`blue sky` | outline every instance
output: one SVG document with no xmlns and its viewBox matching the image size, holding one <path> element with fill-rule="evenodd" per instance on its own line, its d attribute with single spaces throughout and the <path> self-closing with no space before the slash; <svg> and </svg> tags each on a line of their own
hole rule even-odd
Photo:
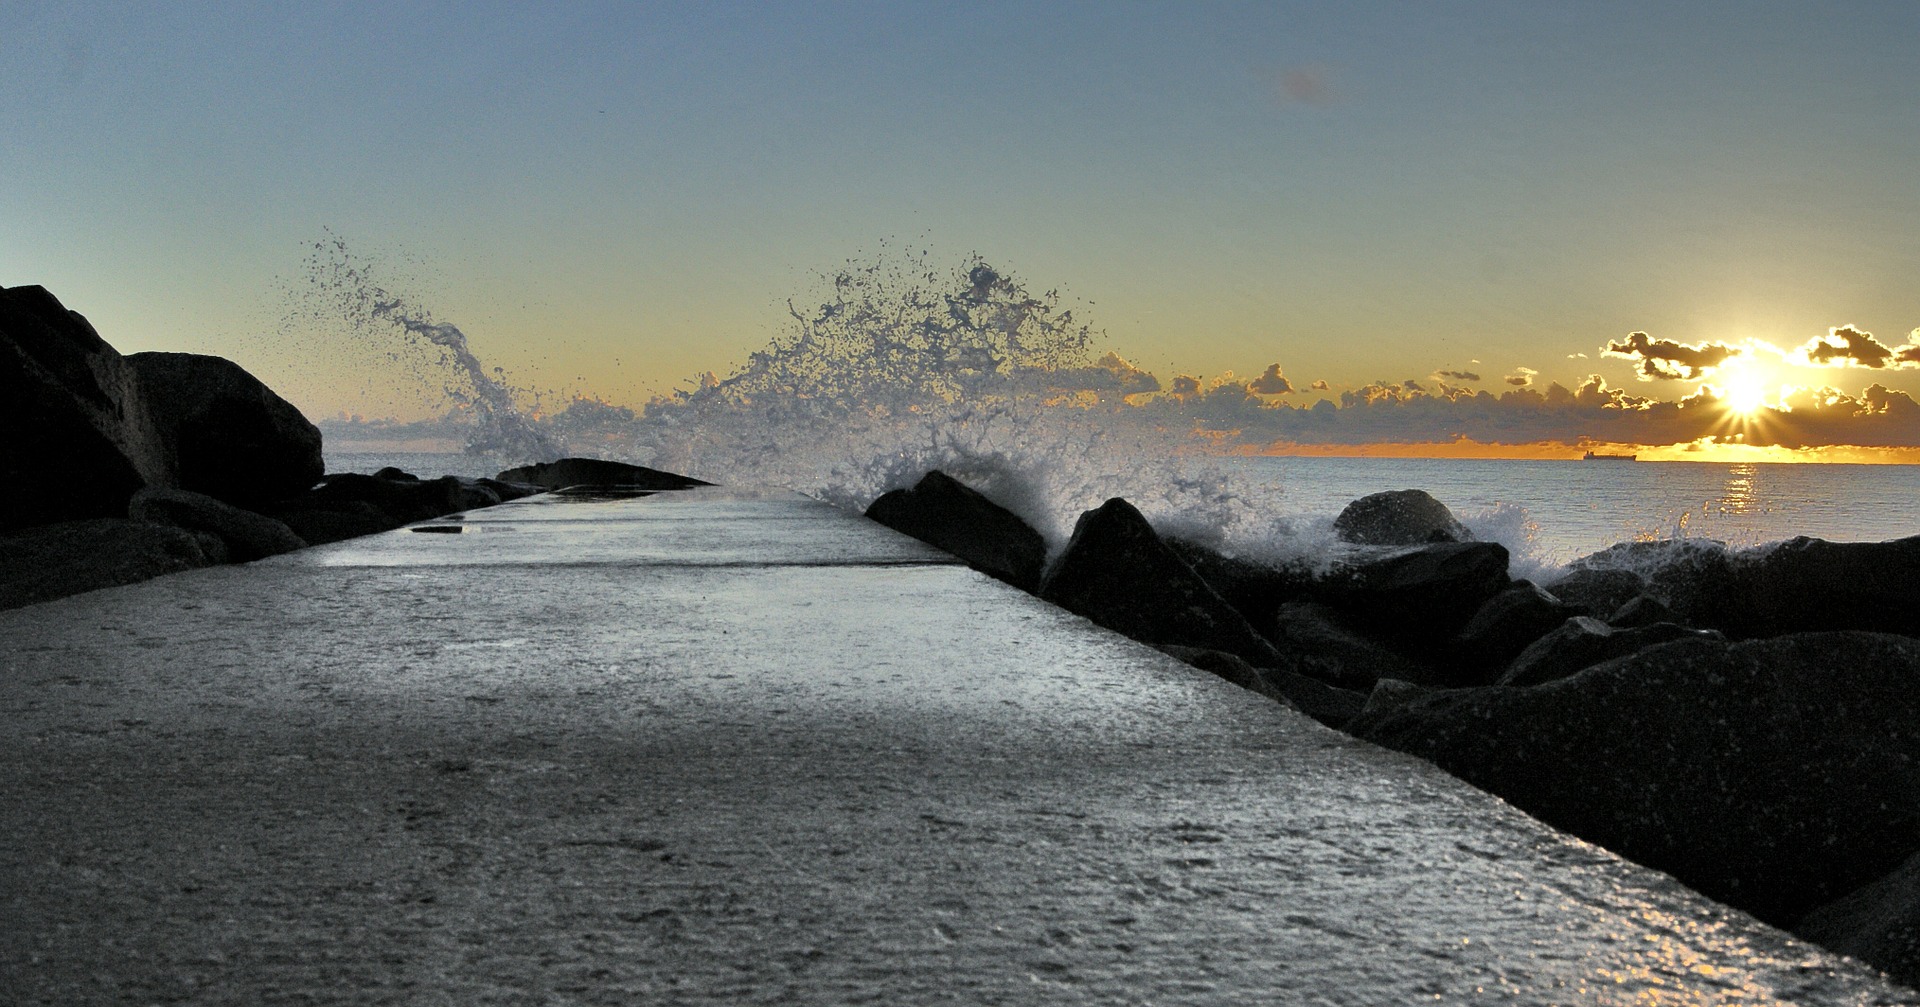
<svg viewBox="0 0 1920 1007">
<path fill-rule="evenodd" d="M 319 330 L 278 333 L 307 242 L 340 234 L 522 382 L 637 403 L 700 370 L 725 370 L 765 341 L 815 275 L 888 240 L 956 262 L 971 251 L 1083 303 L 1114 349 L 1159 374 L 1251 375 L 1276 362 L 1299 384 L 1324 378 L 1332 391 L 1456 368 L 1497 378 L 1523 366 L 1571 386 L 1592 372 L 1633 384 L 1634 362 L 1599 357 L 1600 346 L 1636 330 L 1689 344 L 1760 339 L 1786 350 L 1845 323 L 1899 346 L 1920 323 L 1920 75 L 1913 68 L 1920 4 L 1235 4 L 407 5 L 13 5 L 0 44 L 0 284 L 45 283 L 124 350 L 183 349 L 234 356 L 316 413 L 404 411 L 369 355 Z M 1825 376 L 1854 393 L 1868 378 L 1913 389 L 1908 372 Z M 1665 383 L 1635 392 L 1674 397 L 1694 389 Z"/>
</svg>

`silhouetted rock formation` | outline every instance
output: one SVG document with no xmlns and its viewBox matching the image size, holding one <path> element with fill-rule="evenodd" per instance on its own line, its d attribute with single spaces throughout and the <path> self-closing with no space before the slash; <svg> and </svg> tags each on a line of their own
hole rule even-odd
<svg viewBox="0 0 1920 1007">
<path fill-rule="evenodd" d="M 566 458 L 557 461 L 523 466 L 501 472 L 496 477 L 499 481 L 535 485 L 552 491 L 575 486 L 607 487 L 635 490 L 671 491 L 713 484 L 685 476 L 620 462 L 583 458 Z"/>
<path fill-rule="evenodd" d="M 1097 623 L 1147 643 L 1185 646 L 1228 652 L 1265 668 L 1279 665 L 1281 655 L 1246 620 L 1166 545 L 1136 508 L 1117 497 L 1080 516 L 1067 547 L 1041 584 L 1041 596 Z"/>
<path fill-rule="evenodd" d="M 196 354 L 151 352 L 126 357 L 141 381 L 155 429 L 174 460 L 178 487 L 250 508 L 309 488 L 324 474 L 321 433 L 300 412 L 239 365 L 220 357 Z"/>
<path fill-rule="evenodd" d="M 1409 489 L 1376 493 L 1353 501 L 1335 518 L 1334 530 L 1342 540 L 1358 544 L 1394 546 L 1426 543 L 1471 541 L 1473 537 L 1444 504 L 1423 490 Z"/>
<path fill-rule="evenodd" d="M 1491 687 L 1430 693 L 1389 712 L 1364 714 L 1351 727 L 1360 737 L 1423 757 L 1560 828 L 1677 877 L 1702 892 L 1782 926 L 1890 871 L 1920 846 L 1920 677 L 1920 641 L 1884 633 L 1807 633 L 1740 643 L 1693 639 L 1663 644 L 1549 684 L 1528 688 Z"/>
<path fill-rule="evenodd" d="M 176 468 L 150 418 L 137 373 L 78 313 L 67 310 L 52 294 L 37 285 L 0 289 L 0 478 L 11 488 L 0 507 L 0 531 L 83 518 L 123 516 L 132 493 L 146 484 L 173 485 Z"/>
<path fill-rule="evenodd" d="M 397 469 L 383 469 L 381 474 L 344 473 L 327 476 L 319 485 L 299 496 L 277 502 L 268 510 L 309 542 L 318 545 L 398 528 L 404 525 L 462 511 L 486 507 L 541 491 L 538 487 L 526 484 L 451 476 L 425 480 Z"/>
<path fill-rule="evenodd" d="M 122 518 L 98 518 L 46 524 L 0 536 L 0 609 L 17 607 L 98 589 L 134 583 L 158 576 L 224 562 L 225 547 L 218 536 Z"/>
<path fill-rule="evenodd" d="M 896 489 L 879 496 L 865 511 L 867 517 L 954 555 L 970 566 L 1030 593 L 1037 591 L 1047 555 L 1043 537 L 1014 514 L 942 472 L 935 470 L 927 472 L 912 489 Z"/>
<path fill-rule="evenodd" d="M 303 548 L 309 544 L 281 521 L 227 504 L 210 496 L 183 490 L 148 487 L 136 492 L 129 503 L 128 514 L 132 520 L 213 534 L 223 542 L 227 559 L 233 562 L 246 562 Z"/>
</svg>

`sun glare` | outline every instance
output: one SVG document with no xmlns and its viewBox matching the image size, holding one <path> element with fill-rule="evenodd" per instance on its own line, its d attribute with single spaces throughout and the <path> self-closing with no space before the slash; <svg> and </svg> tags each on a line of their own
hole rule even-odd
<svg viewBox="0 0 1920 1007">
<path fill-rule="evenodd" d="M 1764 406 L 1766 390 L 1762 382 L 1752 373 L 1728 374 L 1723 391 L 1723 399 L 1729 411 L 1742 416 L 1752 416 Z"/>
</svg>

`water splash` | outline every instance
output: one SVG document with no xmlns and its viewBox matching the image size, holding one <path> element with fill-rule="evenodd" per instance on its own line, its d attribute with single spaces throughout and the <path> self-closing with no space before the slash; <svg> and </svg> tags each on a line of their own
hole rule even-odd
<svg viewBox="0 0 1920 1007">
<path fill-rule="evenodd" d="M 435 348 L 444 380 L 443 395 L 454 411 L 467 420 L 467 453 L 514 463 L 555 460 L 565 453 L 562 442 L 541 428 L 516 401 L 531 394 L 508 386 L 501 368 L 487 369 L 471 351 L 466 335 L 455 325 L 435 320 L 430 312 L 404 297 L 390 292 L 371 263 L 354 255 L 340 236 L 329 233 L 311 244 L 305 262 L 305 296 L 318 302 L 305 312 L 345 327 L 354 337 L 376 341 L 397 332 L 410 343 Z"/>
</svg>

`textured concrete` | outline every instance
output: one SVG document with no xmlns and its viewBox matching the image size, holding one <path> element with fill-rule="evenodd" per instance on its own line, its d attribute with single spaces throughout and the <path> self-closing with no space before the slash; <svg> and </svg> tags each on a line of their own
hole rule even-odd
<svg viewBox="0 0 1920 1007">
<path fill-rule="evenodd" d="M 793 497 L 700 490 L 603 504 L 536 499 L 472 514 L 459 535 L 400 531 L 238 567 L 201 570 L 0 614 L 0 1002 L 23 1003 L 737 1004 L 741 1003 L 1536 1004 L 1902 1003 L 1909 993 L 1605 853 L 1555 833 L 1421 763 L 1360 744 L 979 575 L 883 528 Z"/>
</svg>

